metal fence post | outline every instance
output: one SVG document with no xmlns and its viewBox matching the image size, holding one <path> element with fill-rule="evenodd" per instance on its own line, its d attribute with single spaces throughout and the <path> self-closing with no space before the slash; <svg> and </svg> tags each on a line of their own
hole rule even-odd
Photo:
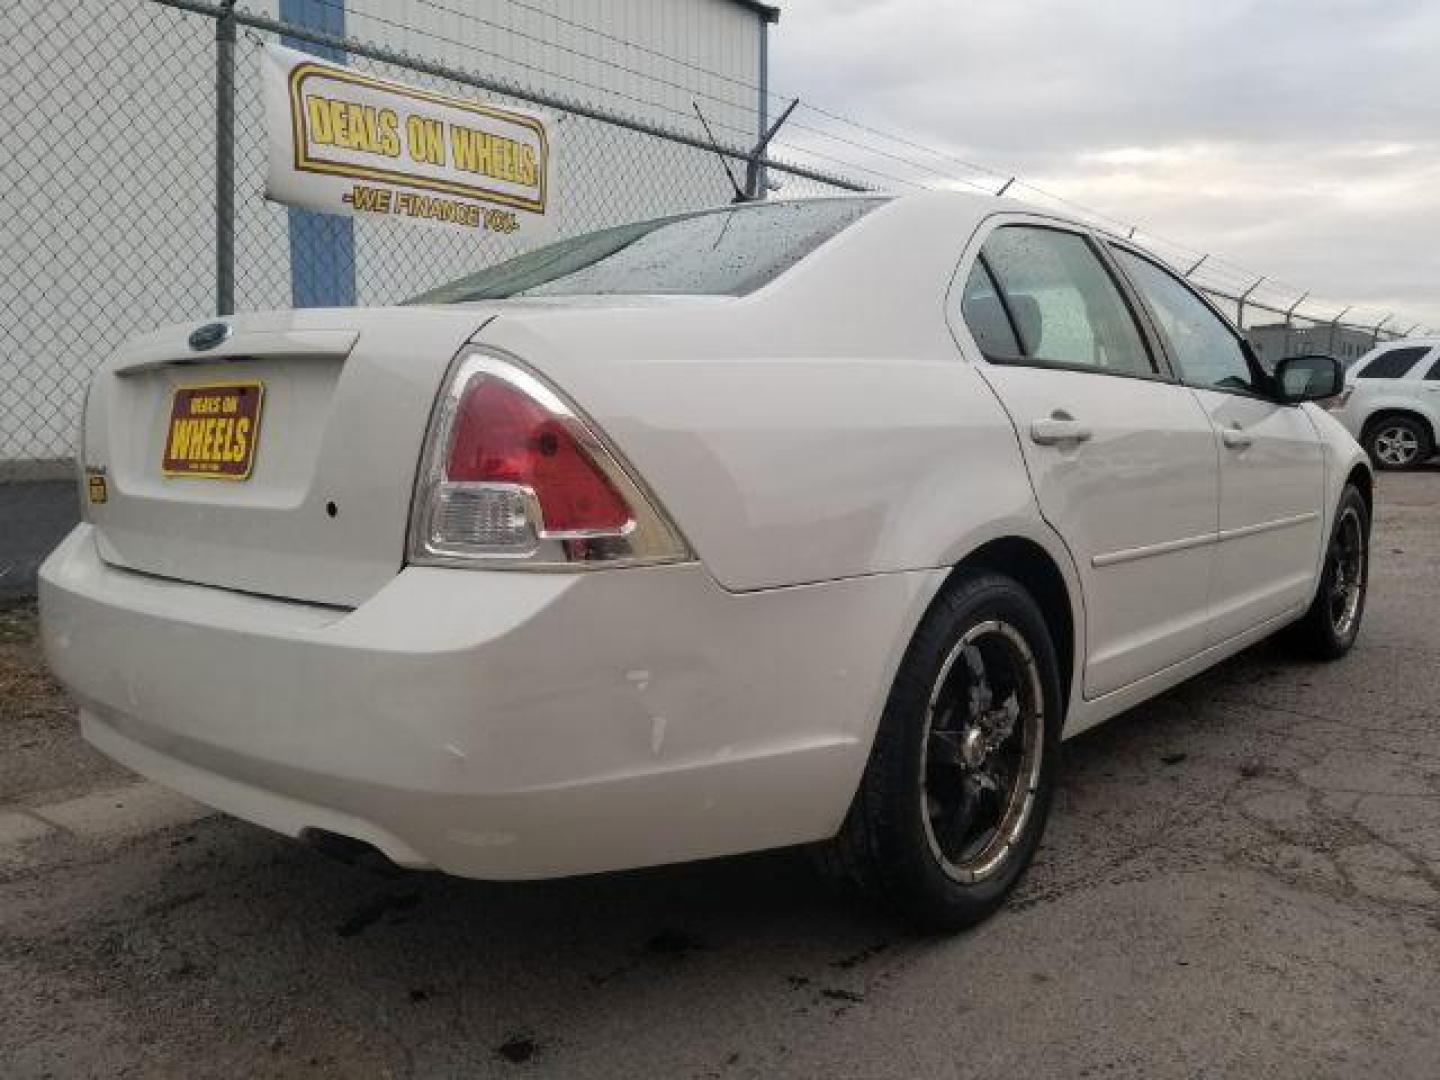
<svg viewBox="0 0 1440 1080">
<path fill-rule="evenodd" d="M 221 13 L 216 20 L 216 188 L 215 209 L 216 239 L 216 310 L 219 315 L 232 315 L 235 309 L 235 149 L 234 141 L 235 115 L 235 48 L 237 34 L 233 0 L 223 0 Z"/>
<path fill-rule="evenodd" d="M 1309 297 L 1309 291 L 1305 291 L 1286 311 L 1284 317 L 1284 342 L 1282 352 L 1284 356 L 1290 356 L 1290 343 L 1293 326 L 1293 318 L 1300 305 Z"/>
<path fill-rule="evenodd" d="M 1372 348 L 1378 346 L 1380 333 L 1383 327 L 1395 316 L 1391 313 L 1374 326 L 1371 332 L 1372 336 Z"/>
<path fill-rule="evenodd" d="M 1247 301 L 1250 297 L 1266 279 L 1263 275 L 1237 298 L 1237 327 L 1243 331 L 1245 327 L 1245 309 Z"/>
<path fill-rule="evenodd" d="M 1340 325 L 1341 321 L 1348 312 L 1352 310 L 1352 306 L 1347 306 L 1338 314 L 1334 318 L 1330 323 L 1330 327 L 1328 352 L 1332 355 L 1335 353 L 1337 332 Z"/>
<path fill-rule="evenodd" d="M 769 126 L 769 55 L 768 22 L 762 17 L 760 23 L 758 107 L 758 122 L 757 141 L 764 142 Z M 756 171 L 756 183 L 753 195 L 762 200 L 768 197 L 769 188 L 768 172 L 762 163 Z"/>
</svg>

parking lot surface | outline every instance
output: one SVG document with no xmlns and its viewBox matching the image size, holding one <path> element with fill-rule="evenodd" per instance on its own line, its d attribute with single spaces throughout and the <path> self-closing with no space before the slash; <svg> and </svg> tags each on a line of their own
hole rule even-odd
<svg viewBox="0 0 1440 1080">
<path fill-rule="evenodd" d="M 1381 478 L 1368 611 L 1357 649 L 1338 665 L 1299 663 L 1274 643 L 1261 646 L 1066 746 L 1063 786 L 1039 860 L 1008 907 L 983 927 L 951 939 L 921 939 L 821 884 L 794 851 L 587 880 L 501 886 L 420 874 L 382 878 L 172 796 L 102 760 L 77 739 L 71 708 L 40 670 L 29 609 L 0 610 L 0 1076 L 561 1077 L 1436 1077 L 1440 1053 L 1440 470 Z"/>
</svg>

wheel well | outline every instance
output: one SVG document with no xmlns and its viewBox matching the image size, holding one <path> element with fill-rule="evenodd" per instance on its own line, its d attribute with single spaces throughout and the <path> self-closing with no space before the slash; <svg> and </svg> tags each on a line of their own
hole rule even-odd
<svg viewBox="0 0 1440 1080">
<path fill-rule="evenodd" d="M 1363 431 L 1366 436 L 1380 423 L 1389 418 L 1403 417 L 1420 423 L 1430 435 L 1432 447 L 1437 444 L 1436 430 L 1427 417 L 1421 413 L 1401 408 L 1387 408 L 1379 410 L 1365 421 Z"/>
<path fill-rule="evenodd" d="M 1352 485 L 1358 490 L 1366 506 L 1366 518 L 1368 522 L 1373 522 L 1374 499 L 1373 494 L 1373 478 L 1369 470 L 1364 465 L 1356 465 L 1351 471 L 1347 478 L 1347 484 Z"/>
<path fill-rule="evenodd" d="M 1070 596 L 1062 574 L 1047 552 L 1035 542 L 1019 537 L 1006 537 L 989 542 L 970 554 L 956 566 L 954 575 L 984 568 L 1012 578 L 1028 591 L 1039 606 L 1052 633 L 1062 676 L 1061 681 L 1067 709 L 1071 692 L 1075 652 L 1075 628 Z"/>
</svg>

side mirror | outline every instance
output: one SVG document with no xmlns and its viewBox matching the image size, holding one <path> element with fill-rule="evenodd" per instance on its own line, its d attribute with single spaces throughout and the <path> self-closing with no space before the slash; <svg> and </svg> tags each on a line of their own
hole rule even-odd
<svg viewBox="0 0 1440 1080">
<path fill-rule="evenodd" d="M 1345 380 L 1344 366 L 1337 359 L 1324 355 L 1304 355 L 1282 359 L 1276 366 L 1273 377 L 1277 397 L 1282 403 L 1291 404 L 1307 401 L 1319 401 L 1339 395 L 1344 390 Z"/>
</svg>

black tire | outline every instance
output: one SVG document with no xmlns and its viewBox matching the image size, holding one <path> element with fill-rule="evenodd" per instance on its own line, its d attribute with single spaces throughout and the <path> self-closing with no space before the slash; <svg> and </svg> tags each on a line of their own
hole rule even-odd
<svg viewBox="0 0 1440 1080">
<path fill-rule="evenodd" d="M 1000 906 L 1030 863 L 1043 834 L 1056 781 L 1064 708 L 1057 654 L 1040 608 L 1021 586 L 1004 575 L 980 571 L 954 580 L 928 611 L 903 660 L 881 720 L 867 767 L 839 835 L 817 851 L 823 869 L 897 909 L 923 932 L 953 932 L 981 921 Z M 990 846 L 980 848 L 976 862 L 949 862 L 940 833 L 955 842 L 951 826 L 966 819 L 979 824 L 990 814 L 997 818 Z M 1014 779 L 1007 795 L 977 782 L 986 769 Z M 965 881 L 966 866 L 987 867 L 983 875 Z M 950 701 L 943 716 L 932 697 Z M 1013 674 L 1006 676 L 1006 656 L 1013 657 Z M 1008 726 L 1013 730 L 1000 741 L 997 733 Z M 983 844 L 986 833 L 981 827 L 975 844 Z M 961 847 L 969 832 L 958 833 Z M 955 810 L 941 810 L 951 800 Z"/>
<path fill-rule="evenodd" d="M 1339 501 L 1317 593 L 1308 611 L 1289 631 L 1290 642 L 1306 657 L 1323 660 L 1335 660 L 1345 655 L 1353 645 L 1360 629 L 1368 588 L 1370 515 L 1364 499 L 1356 487 L 1347 484 Z"/>
<path fill-rule="evenodd" d="M 1364 443 L 1371 460 L 1378 469 L 1389 471 L 1406 471 L 1417 468 L 1429 460 L 1435 453 L 1434 439 L 1428 425 L 1418 418 L 1401 414 L 1390 414 L 1373 421 L 1366 427 Z"/>
</svg>

